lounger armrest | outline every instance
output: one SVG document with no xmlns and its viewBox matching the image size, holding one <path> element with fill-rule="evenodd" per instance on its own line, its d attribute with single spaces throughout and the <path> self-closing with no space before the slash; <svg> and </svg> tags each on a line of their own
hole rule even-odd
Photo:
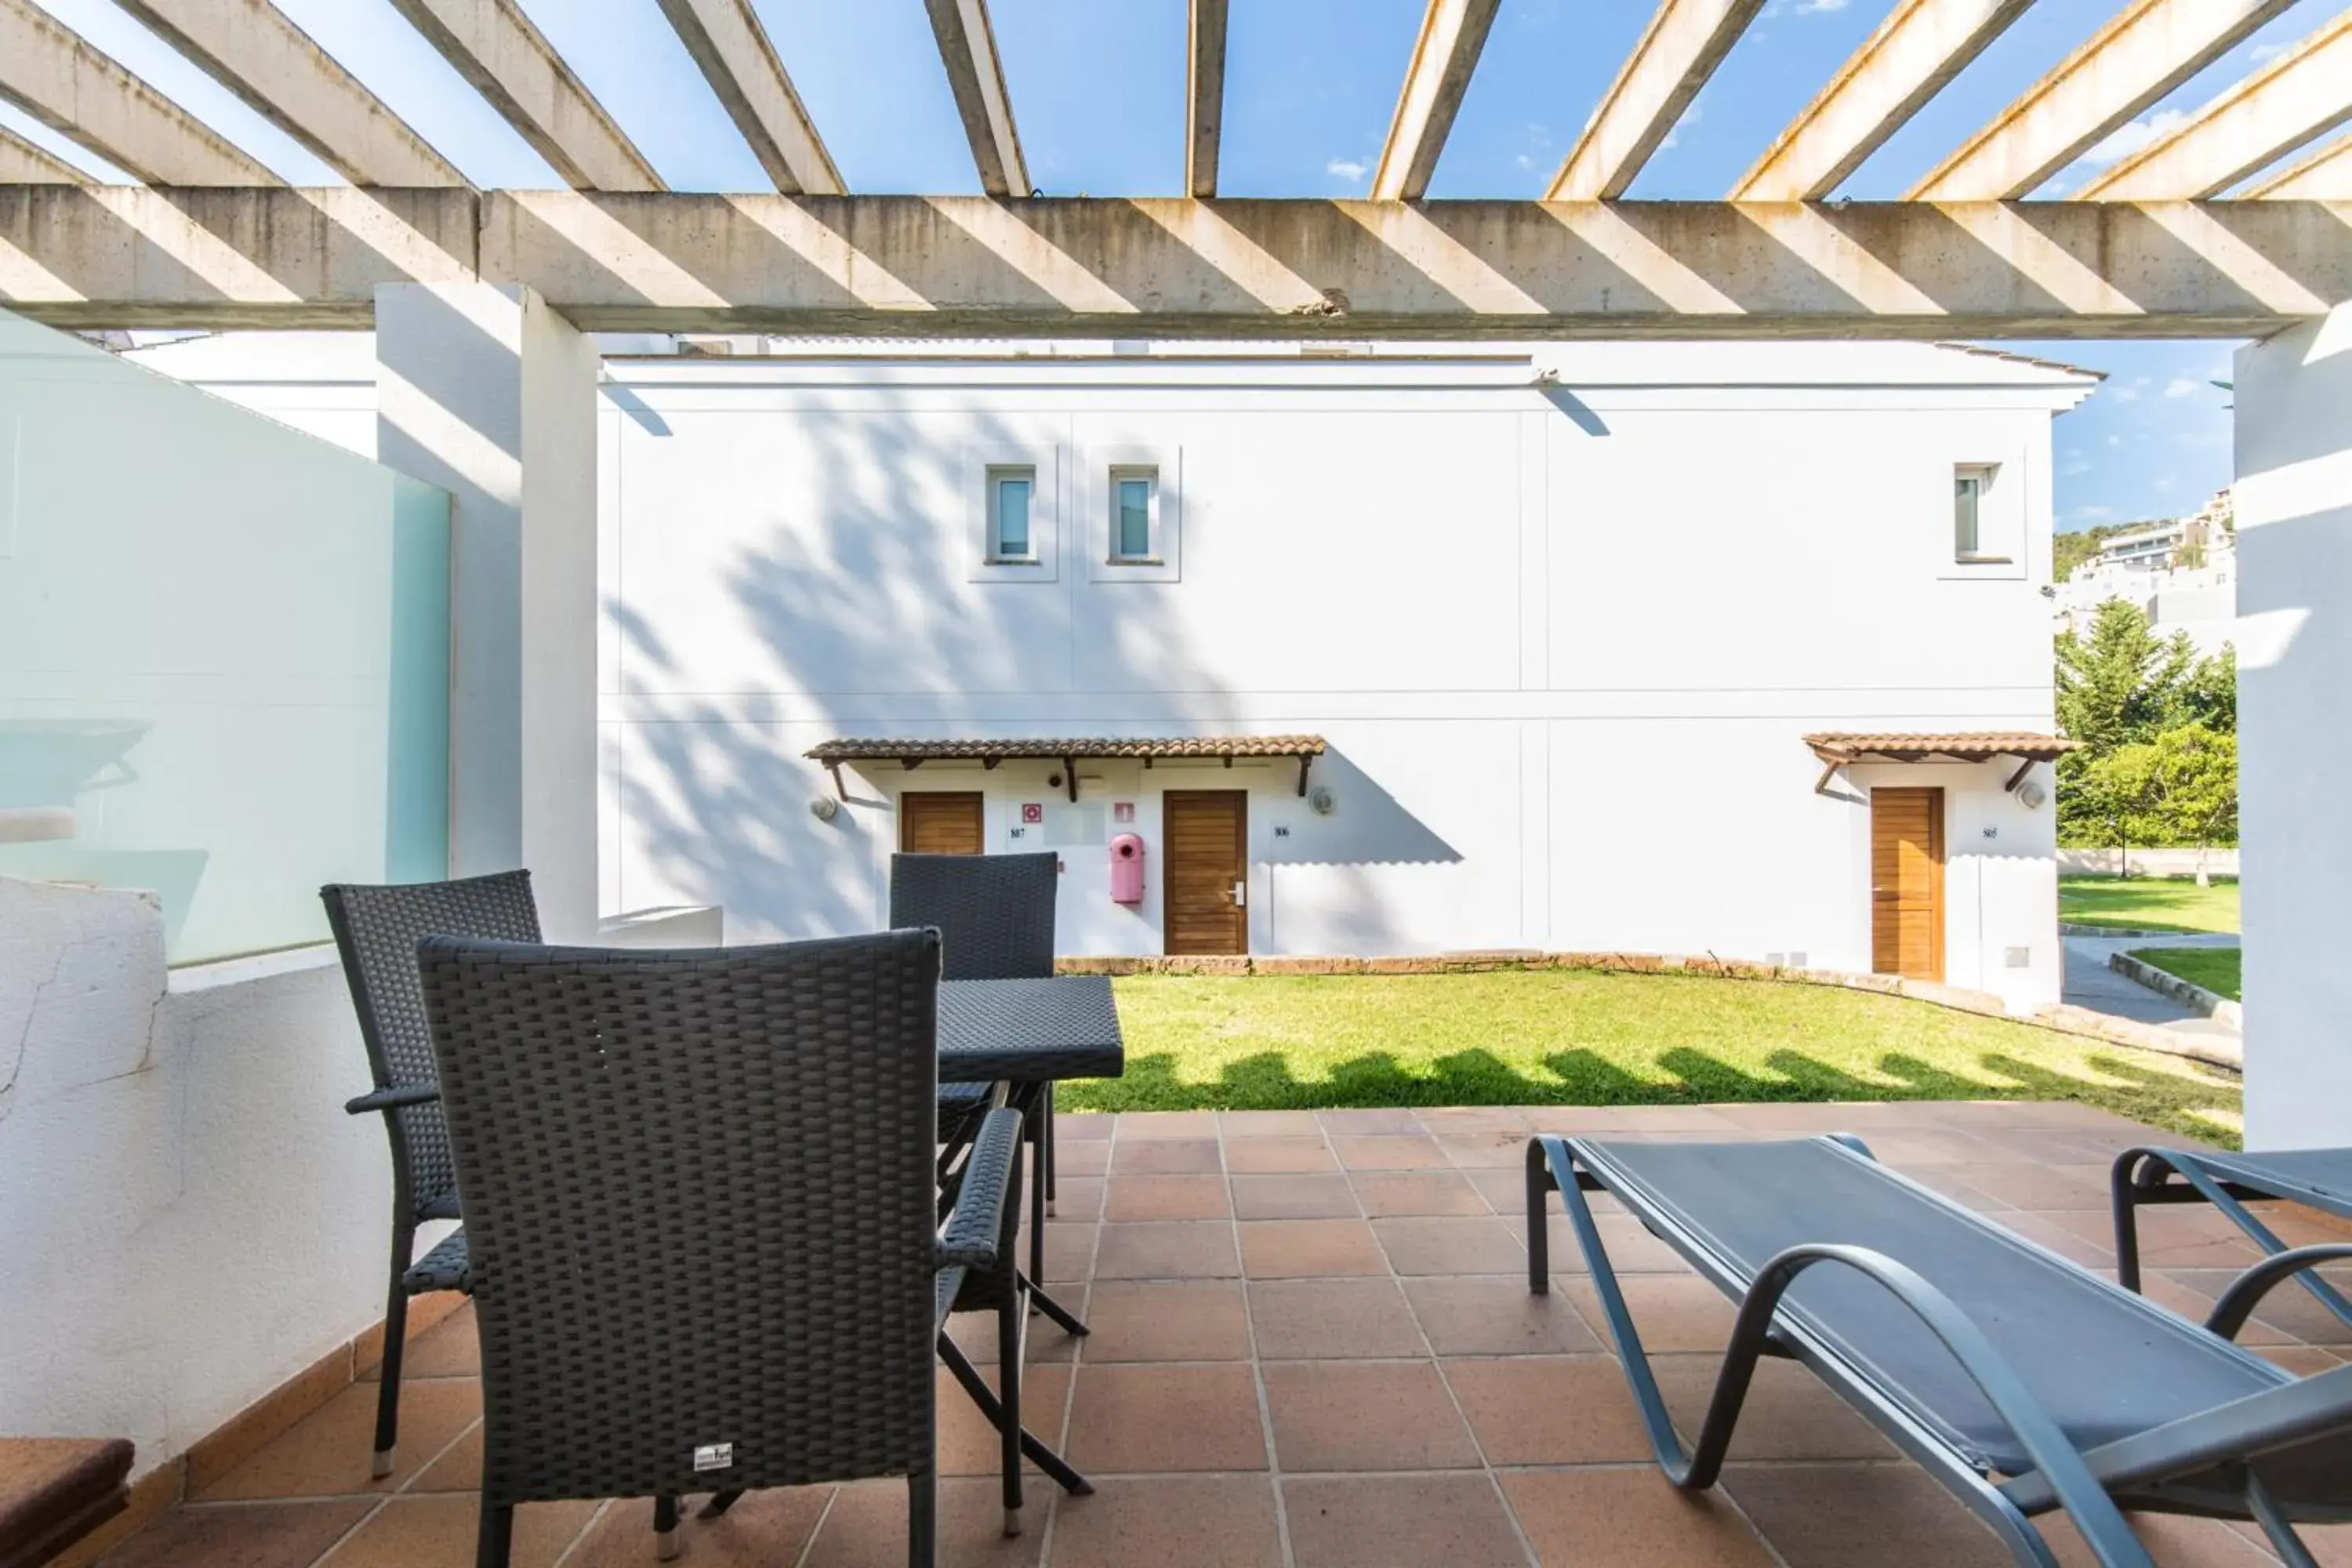
<svg viewBox="0 0 2352 1568">
<path fill-rule="evenodd" d="M 1021 1113 L 1006 1107 L 987 1113 L 967 1159 L 955 1205 L 939 1233 L 936 1253 L 939 1267 L 990 1268 L 1003 1260 L 1004 1222 L 1019 1156 L 1023 1124 Z"/>
<path fill-rule="evenodd" d="M 347 1113 L 356 1115 L 382 1112 L 387 1113 L 404 1108 L 437 1102 L 441 1097 L 437 1085 L 411 1085 L 396 1088 L 379 1089 L 347 1101 L 345 1108 Z"/>
<path fill-rule="evenodd" d="M 2276 1286 L 2304 1271 L 2326 1262 L 2352 1260 L 2352 1244 L 2336 1243 L 2309 1246 L 2277 1253 L 2249 1268 L 2228 1287 L 2205 1322 L 2208 1330 L 2226 1339 L 2234 1340 L 2263 1299 Z"/>
</svg>

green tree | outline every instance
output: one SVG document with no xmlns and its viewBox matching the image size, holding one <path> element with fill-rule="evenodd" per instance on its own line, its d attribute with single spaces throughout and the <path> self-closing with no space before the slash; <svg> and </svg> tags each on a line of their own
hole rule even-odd
<svg viewBox="0 0 2352 1568">
<path fill-rule="evenodd" d="M 2159 679 L 2178 680 L 2179 649 L 2156 637 L 2144 612 L 2128 601 L 2110 600 L 2100 605 L 2088 629 L 2062 633 L 2056 640 L 2056 711 L 2062 729 L 2095 756 L 2153 735 L 2164 715 L 2168 693 Z"/>
<path fill-rule="evenodd" d="M 2235 841 L 2237 829 L 2236 737 L 2192 722 L 2163 731 L 2149 741 L 2124 745 L 2089 761 L 2079 771 L 2074 788 L 2074 826 L 2123 847 L 2195 847 L 2201 850 Z"/>
<path fill-rule="evenodd" d="M 2233 737 L 2236 731 L 2237 702 L 2236 699 L 2237 669 L 2233 645 L 2225 644 L 2219 655 L 2199 661 L 2186 680 L 2178 699 L 2181 721 L 2201 725 L 2211 731 Z"/>
</svg>

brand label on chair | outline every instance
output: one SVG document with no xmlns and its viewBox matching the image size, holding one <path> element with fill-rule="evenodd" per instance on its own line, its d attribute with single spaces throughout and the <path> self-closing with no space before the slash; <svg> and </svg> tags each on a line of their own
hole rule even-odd
<svg viewBox="0 0 2352 1568">
<path fill-rule="evenodd" d="M 731 1468 L 734 1464 L 732 1442 L 698 1446 L 694 1450 L 693 1469 L 698 1473 Z"/>
</svg>

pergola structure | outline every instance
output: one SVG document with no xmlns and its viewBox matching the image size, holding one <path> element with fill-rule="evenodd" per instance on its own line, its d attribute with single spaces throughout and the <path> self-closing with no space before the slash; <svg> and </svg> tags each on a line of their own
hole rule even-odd
<svg viewBox="0 0 2352 1568">
<path fill-rule="evenodd" d="M 1170 197 L 1035 197 L 985 0 L 925 0 L 984 195 L 851 194 L 749 0 L 658 0 L 774 188 L 734 195 L 674 193 L 512 0 L 390 0 L 570 184 L 567 190 L 481 191 L 267 0 L 117 1 L 352 183 L 298 190 L 27 0 L 0 0 L 0 94 L 144 183 L 97 185 L 18 138 L 0 138 L 0 305 L 60 327 L 373 327 L 379 362 L 379 457 L 457 497 L 452 839 L 458 869 L 530 864 L 553 935 L 594 929 L 594 330 L 1241 338 L 2250 336 L 2235 371 L 2251 1124 L 2257 1143 L 2352 1142 L 2351 969 L 2339 957 L 2340 869 L 2352 857 L 2341 782 L 2352 753 L 2339 713 L 2352 644 L 2352 13 L 2338 15 L 2063 201 L 2026 197 L 2288 7 L 2293 0 L 2119 0 L 2113 18 L 1895 202 L 1839 202 L 1839 185 L 2026 10 L 2029 0 L 1903 0 L 1719 201 L 1628 202 L 1636 177 L 1760 10 L 1764 0 L 1663 0 L 1539 202 L 1423 199 L 1500 0 L 1430 0 L 1367 201 L 1219 198 L 1227 0 L 1190 0 L 1185 190 Z"/>
<path fill-rule="evenodd" d="M 985 0 L 926 0 L 984 197 L 851 195 L 749 0 L 659 0 L 664 12 L 775 188 L 743 195 L 673 193 L 513 0 L 392 0 L 395 7 L 572 186 L 568 191 L 480 191 L 268 0 L 118 0 L 127 10 L 351 181 L 350 188 L 289 189 L 237 148 L 26 0 L 0 0 L 0 94 L 145 184 L 96 186 L 20 139 L 1 137 L 0 302 L 58 325 L 365 325 L 381 286 L 481 282 L 531 289 L 581 328 L 1286 336 L 1889 333 L 1928 336 L 2263 334 L 2352 294 L 2352 134 L 2276 168 L 2352 117 L 2352 16 L 2338 16 L 2064 203 L 2020 200 L 2277 14 L 2289 0 L 2129 0 L 2109 23 L 1896 203 L 1828 203 L 1843 181 L 2025 10 L 2029 0 L 1904 0 L 1719 202 L 1631 203 L 1622 195 L 1761 7 L 1762 0 L 1664 0 L 1539 202 L 1423 200 L 1500 0 L 1430 0 L 1367 201 L 1217 200 L 1227 0 L 1191 0 L 1186 195 L 1171 198 L 1034 198 Z"/>
</svg>

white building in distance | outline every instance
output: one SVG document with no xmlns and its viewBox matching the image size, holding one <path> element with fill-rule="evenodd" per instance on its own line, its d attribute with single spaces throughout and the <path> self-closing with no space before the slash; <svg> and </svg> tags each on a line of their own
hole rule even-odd
<svg viewBox="0 0 2352 1568">
<path fill-rule="evenodd" d="M 2055 626 L 2059 632 L 2084 630 L 2104 603 L 2118 599 L 2136 605 L 2149 619 L 2152 629 L 2162 638 L 2185 631 L 2200 654 L 2214 655 L 2232 640 L 2235 632 L 2237 563 L 2231 490 L 2223 489 L 2194 515 L 2158 521 L 2106 538 L 2097 554 L 2076 568 L 2056 590 Z"/>
<path fill-rule="evenodd" d="M 1898 971 L 2035 1004 L 2057 999 L 2050 632 L 2051 420 L 2089 393 L 2093 374 L 2008 355 L 1912 343 L 1382 345 L 1343 353 L 1250 344 L 908 344 L 605 341 L 595 567 L 602 595 L 602 879 L 605 909 L 717 903 L 736 942 L 875 928 L 893 850 L 1055 851 L 1064 866 L 1059 945 L 1069 953 L 1389 954 L 1523 949 L 1702 953 L 1833 969 Z M 374 359 L 364 335 L 231 336 L 139 352 L 144 363 L 363 452 L 375 441 Z M 1111 864 L 1139 848 L 1142 876 L 1125 900 Z"/>
</svg>

